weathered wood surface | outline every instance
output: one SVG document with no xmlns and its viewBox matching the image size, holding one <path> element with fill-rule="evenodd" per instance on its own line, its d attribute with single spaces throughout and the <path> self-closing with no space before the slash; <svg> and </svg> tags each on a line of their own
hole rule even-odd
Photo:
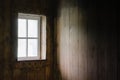
<svg viewBox="0 0 120 80">
<path fill-rule="evenodd" d="M 15 0 L 0 0 L 0 80 L 52 80 L 53 74 L 52 76 L 53 71 L 52 66 L 53 46 L 53 23 L 53 19 L 52 15 L 54 11 L 52 12 L 51 13 L 52 9 L 53 6 L 49 0 L 19 0 L 21 1 Z M 47 60 L 43 61 L 28 61 L 18 62 L 16 61 L 17 55 L 17 41 L 16 37 L 17 33 L 17 16 L 18 12 L 27 13 L 36 14 L 45 15 L 47 18 Z"/>
<path fill-rule="evenodd" d="M 109 1 L 111 2 L 107 2 L 107 0 L 96 1 L 92 0 L 91 1 L 85 0 L 59 0 L 57 12 L 58 12 L 57 15 L 55 25 L 57 31 L 55 33 L 56 46 L 57 51 L 55 51 L 57 59 L 56 63 L 56 69 L 54 73 L 58 73 L 56 74 L 55 75 L 55 80 L 117 80 L 117 64 L 118 66 L 117 60 L 118 44 L 117 37 L 118 31 L 117 33 L 116 18 L 116 6 L 115 2 Z"/>
</svg>

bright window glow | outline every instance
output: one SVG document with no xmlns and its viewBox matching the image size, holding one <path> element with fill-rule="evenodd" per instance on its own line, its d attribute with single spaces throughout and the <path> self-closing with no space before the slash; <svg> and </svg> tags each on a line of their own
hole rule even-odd
<svg viewBox="0 0 120 80">
<path fill-rule="evenodd" d="M 38 20 L 28 20 L 28 37 L 38 37 Z"/>
<path fill-rule="evenodd" d="M 28 39 L 28 54 L 29 52 L 28 56 L 30 57 L 37 56 L 38 49 L 37 45 L 38 47 L 38 40 L 36 39 Z"/>
<path fill-rule="evenodd" d="M 43 21 L 41 23 L 41 27 L 40 24 L 40 20 L 42 20 L 42 17 L 39 15 L 27 14 L 19 13 L 18 16 L 18 42 L 17 55 L 17 59 L 18 61 L 31 60 L 35 60 L 46 59 L 46 26 L 45 24 L 47 23 L 42 23 Z M 47 20 L 44 17 L 45 21 Z M 41 57 L 44 56 L 43 58 Z M 40 34 L 41 33 L 43 34 Z"/>
<path fill-rule="evenodd" d="M 18 39 L 18 57 L 26 57 L 26 39 Z"/>
<path fill-rule="evenodd" d="M 18 37 L 26 37 L 26 24 L 27 26 L 26 21 L 28 20 L 24 19 L 18 19 Z"/>
</svg>

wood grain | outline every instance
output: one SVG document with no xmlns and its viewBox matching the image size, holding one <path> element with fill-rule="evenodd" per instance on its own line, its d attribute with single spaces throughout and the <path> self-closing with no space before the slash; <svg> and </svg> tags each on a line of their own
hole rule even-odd
<svg viewBox="0 0 120 80">
<path fill-rule="evenodd" d="M 98 1 L 98 2 L 91 0 L 93 1 L 81 0 L 59 0 L 59 4 L 57 10 L 56 24 L 57 31 L 56 32 L 55 38 L 57 45 L 57 49 L 56 53 L 57 59 L 56 67 L 58 72 L 54 72 L 56 77 L 55 80 L 117 80 L 117 55 L 117 43 L 117 29 L 115 25 L 116 25 L 115 20 L 115 10 L 109 10 L 115 8 L 115 4 L 114 2 L 107 3 L 106 0 L 104 1 Z M 111 6 L 111 4 L 114 5 L 114 6 Z M 56 75 L 60 74 L 57 77 Z"/>
</svg>

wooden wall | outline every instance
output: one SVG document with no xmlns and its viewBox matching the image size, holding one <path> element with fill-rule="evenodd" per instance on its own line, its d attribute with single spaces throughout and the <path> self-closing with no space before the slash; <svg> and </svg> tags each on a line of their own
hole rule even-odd
<svg viewBox="0 0 120 80">
<path fill-rule="evenodd" d="M 31 0 L 0 0 L 0 80 L 119 80 L 118 75 L 119 77 L 118 70 L 119 69 L 117 59 L 119 58 L 117 54 L 119 46 L 118 43 L 118 31 L 116 26 L 117 22 L 116 17 L 117 19 L 116 10 L 116 5 L 114 1 L 100 0 L 95 1 L 95 0 L 88 1 L 86 0 Z M 16 35 L 17 17 L 17 13 L 19 12 L 28 13 L 41 14 L 45 14 L 47 17 L 47 60 L 45 61 L 39 61 L 17 62 L 16 59 Z M 54 24 L 53 22 L 54 19 Z M 55 46 L 54 44 L 55 41 Z"/>
<path fill-rule="evenodd" d="M 3 19 L 2 21 L 3 17 L 2 15 L 1 17 L 3 9 L 3 5 L 1 1 L 0 3 L 0 71 L 1 69 L 0 76 L 0 80 L 2 80 L 3 76 L 2 71 L 3 73 L 3 65 L 4 65 L 3 61 L 3 57 L 1 57 L 1 56 L 5 55 L 1 53 L 3 53 L 3 46 L 2 48 L 3 44 L 3 35 L 2 37 L 3 33 L 3 30 L 2 32 L 3 26 L 2 27 L 3 23 L 2 25 Z"/>
<path fill-rule="evenodd" d="M 53 62 L 52 58 L 53 50 L 53 16 L 52 16 L 54 12 L 52 4 L 52 2 L 48 0 L 0 0 L 0 80 L 54 80 L 52 79 L 53 75 L 52 66 Z M 46 15 L 47 19 L 47 60 L 41 61 L 25 61 L 19 62 L 16 60 L 17 56 L 17 49 L 16 51 L 17 43 L 17 37 L 16 39 L 17 31 L 17 16 L 18 12 L 27 13 L 35 14 L 39 14 Z"/>
<path fill-rule="evenodd" d="M 54 60 L 55 58 L 54 65 L 55 69 L 54 70 L 54 76 L 55 80 L 118 80 L 117 75 L 117 68 L 118 62 L 117 64 L 118 41 L 117 37 L 118 37 L 117 27 L 116 18 L 117 20 L 116 11 L 116 6 L 115 1 L 100 0 L 94 1 L 96 0 L 89 0 L 91 1 L 85 0 L 59 0 L 58 4 L 59 3 L 57 11 L 57 15 L 55 18 L 55 25 L 56 23 L 55 30 L 55 40 L 57 40 L 56 45 L 55 43 L 56 52 L 55 50 Z"/>
</svg>

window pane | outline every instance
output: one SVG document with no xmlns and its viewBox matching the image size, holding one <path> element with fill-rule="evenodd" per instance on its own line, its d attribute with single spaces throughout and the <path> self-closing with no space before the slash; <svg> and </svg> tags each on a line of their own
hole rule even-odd
<svg viewBox="0 0 120 80">
<path fill-rule="evenodd" d="M 18 39 L 18 57 L 26 57 L 26 39 Z"/>
<path fill-rule="evenodd" d="M 31 57 L 37 56 L 38 47 L 38 43 L 36 42 L 39 40 L 35 39 L 28 39 L 28 56 Z"/>
<path fill-rule="evenodd" d="M 18 19 L 18 37 L 26 37 L 26 19 Z"/>
<path fill-rule="evenodd" d="M 38 20 L 28 20 L 28 37 L 37 37 L 38 35 Z"/>
</svg>

